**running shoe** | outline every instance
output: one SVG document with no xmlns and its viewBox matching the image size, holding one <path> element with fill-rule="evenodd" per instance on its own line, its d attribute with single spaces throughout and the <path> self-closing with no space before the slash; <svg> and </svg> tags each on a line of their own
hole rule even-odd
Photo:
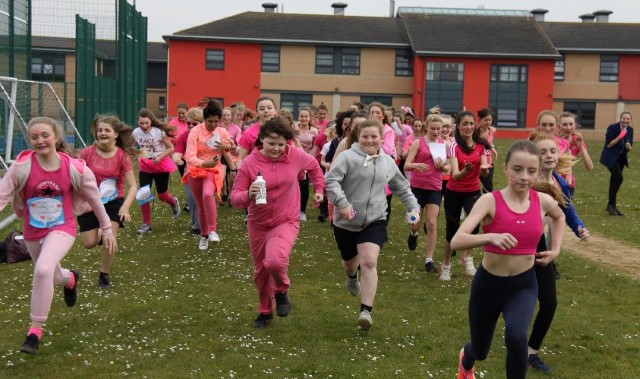
<svg viewBox="0 0 640 379">
<path fill-rule="evenodd" d="M 425 264 L 425 271 L 428 273 L 436 273 L 439 271 L 433 262 L 434 261 L 430 261 L 426 263 Z"/>
<path fill-rule="evenodd" d="M 64 298 L 65 302 L 68 307 L 72 307 L 76 304 L 77 300 L 77 288 L 80 278 L 80 273 L 74 270 L 71 270 L 71 274 L 74 275 L 75 281 L 74 286 L 71 288 L 63 287 L 64 294 Z"/>
<path fill-rule="evenodd" d="M 172 207 L 172 214 L 174 219 L 176 219 L 180 216 L 181 212 L 181 210 L 178 198 L 176 197 L 174 197 L 175 203 Z"/>
<path fill-rule="evenodd" d="M 409 250 L 414 251 L 417 247 L 418 236 L 417 232 L 414 236 L 410 231 L 410 233 L 407 240 L 407 245 L 409 249 Z"/>
<path fill-rule="evenodd" d="M 39 349 L 40 341 L 37 336 L 37 335 L 32 333 L 27 336 L 25 342 L 21 345 L 20 350 L 20 351 L 28 354 L 35 355 L 37 354 Z"/>
<path fill-rule="evenodd" d="M 277 313 L 279 317 L 286 317 L 290 312 L 292 307 L 290 302 L 288 298 L 288 294 L 286 290 L 285 292 L 277 293 L 275 294 L 276 308 Z"/>
<path fill-rule="evenodd" d="M 264 328 L 271 324 L 274 320 L 273 314 L 264 314 L 260 313 L 256 320 L 253 321 L 253 326 L 257 328 Z"/>
<path fill-rule="evenodd" d="M 465 257 L 462 258 L 462 264 L 464 265 L 465 269 L 465 275 L 470 276 L 474 276 L 477 270 L 476 269 L 473 263 L 473 257 L 468 255 L 465 259 Z"/>
<path fill-rule="evenodd" d="M 353 296 L 358 296 L 360 293 L 360 284 L 358 279 L 357 272 L 356 273 L 356 277 L 354 278 L 347 276 L 346 283 L 349 293 Z"/>
<path fill-rule="evenodd" d="M 441 265 L 440 276 L 439 280 L 440 279 L 442 281 L 450 281 L 451 279 L 451 265 L 443 265 L 445 264 Z"/>
<path fill-rule="evenodd" d="M 367 331 L 370 329 L 373 323 L 371 314 L 372 313 L 365 309 L 363 309 L 360 313 L 358 318 L 357 325 L 360 330 Z"/>
<path fill-rule="evenodd" d="M 541 359 L 538 354 L 532 354 L 528 356 L 528 366 L 531 368 L 541 372 L 545 374 L 549 374 L 552 372 L 552 368 Z"/>
<path fill-rule="evenodd" d="M 307 221 L 307 217 L 305 212 L 300 212 L 300 220 L 301 222 L 305 222 Z"/>
<path fill-rule="evenodd" d="M 214 242 L 219 243 L 221 239 L 217 232 L 213 231 L 212 231 L 210 232 L 209 233 L 208 238 L 210 242 Z"/>
<path fill-rule="evenodd" d="M 206 237 L 201 237 L 199 243 L 199 249 L 204 251 L 208 249 L 209 241 L 209 237 L 204 236 Z"/>
<path fill-rule="evenodd" d="M 152 228 L 151 226 L 147 224 L 143 224 L 138 230 L 138 233 L 142 235 L 152 232 Z"/>
<path fill-rule="evenodd" d="M 108 274 L 106 274 L 100 273 L 99 278 L 99 288 L 104 289 L 108 289 L 113 287 Z"/>
<path fill-rule="evenodd" d="M 475 364 L 471 370 L 465 370 L 462 364 L 462 360 L 464 355 L 464 348 L 460 350 L 459 360 L 459 364 L 458 379 L 475 379 L 475 368 L 476 370 Z"/>
</svg>

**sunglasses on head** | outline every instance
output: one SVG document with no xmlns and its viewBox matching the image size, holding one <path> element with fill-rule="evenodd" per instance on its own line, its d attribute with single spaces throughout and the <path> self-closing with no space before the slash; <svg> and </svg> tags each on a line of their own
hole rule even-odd
<svg viewBox="0 0 640 379">
<path fill-rule="evenodd" d="M 185 123 L 189 126 L 196 126 L 200 123 L 196 122 L 187 122 Z"/>
</svg>

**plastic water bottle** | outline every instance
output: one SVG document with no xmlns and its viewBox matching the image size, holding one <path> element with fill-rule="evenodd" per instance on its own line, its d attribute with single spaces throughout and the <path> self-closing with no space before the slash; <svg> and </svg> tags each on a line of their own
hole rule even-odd
<svg viewBox="0 0 640 379">
<path fill-rule="evenodd" d="M 258 205 L 262 205 L 267 204 L 267 199 L 266 182 L 262 176 L 260 172 L 259 171 L 255 182 L 256 184 L 257 182 L 260 187 L 259 193 L 258 194 L 254 202 Z"/>
<path fill-rule="evenodd" d="M 416 214 L 412 212 L 406 214 L 406 223 L 409 224 L 415 224 L 419 222 L 419 215 Z"/>
</svg>

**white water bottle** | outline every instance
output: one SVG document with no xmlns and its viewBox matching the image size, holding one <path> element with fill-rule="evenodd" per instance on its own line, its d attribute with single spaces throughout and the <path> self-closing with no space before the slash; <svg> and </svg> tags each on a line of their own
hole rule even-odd
<svg viewBox="0 0 640 379">
<path fill-rule="evenodd" d="M 255 202 L 258 205 L 262 205 L 267 204 L 267 199 L 266 182 L 262 176 L 260 172 L 259 171 L 256 179 L 255 182 L 256 184 L 257 182 L 260 187 L 259 193 L 256 197 Z"/>
</svg>

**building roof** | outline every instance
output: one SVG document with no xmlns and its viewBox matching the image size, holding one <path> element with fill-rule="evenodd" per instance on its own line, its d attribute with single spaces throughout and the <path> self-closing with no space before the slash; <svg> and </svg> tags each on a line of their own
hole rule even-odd
<svg viewBox="0 0 640 379">
<path fill-rule="evenodd" d="M 405 32 L 401 19 L 385 17 L 369 17 L 334 15 L 293 14 L 281 13 L 250 12 L 246 12 L 177 32 L 164 38 L 168 40 L 173 39 L 192 39 L 216 41 L 228 41 L 254 43 L 269 43 L 360 46 L 375 47 L 409 47 L 409 40 Z"/>
<path fill-rule="evenodd" d="M 417 55 L 444 56 L 510 57 L 511 58 L 548 59 L 560 57 L 550 40 L 533 17 L 483 15 L 447 14 L 418 14 L 404 13 L 400 15 L 404 23 L 413 49 Z"/>
<path fill-rule="evenodd" d="M 73 38 L 38 36 L 32 36 L 32 49 L 37 50 L 62 51 L 71 53 L 75 53 L 76 44 L 76 40 Z M 167 62 L 167 44 L 163 42 L 147 42 L 147 61 L 158 62 Z M 106 59 L 115 59 L 116 53 L 116 42 L 112 40 L 96 40 L 96 55 L 101 58 Z"/>
<path fill-rule="evenodd" d="M 572 22 L 539 22 L 542 28 L 560 52 L 570 51 L 579 52 L 596 52 L 600 53 L 604 52 L 619 53 L 640 53 L 640 24 L 620 23 L 594 23 Z"/>
</svg>

